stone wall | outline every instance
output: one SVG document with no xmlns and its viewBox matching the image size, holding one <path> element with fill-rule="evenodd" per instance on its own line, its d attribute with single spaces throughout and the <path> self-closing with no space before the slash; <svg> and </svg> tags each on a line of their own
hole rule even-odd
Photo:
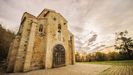
<svg viewBox="0 0 133 75">
<path fill-rule="evenodd" d="M 52 68 L 53 60 L 53 48 L 58 44 L 62 45 L 65 49 L 65 65 L 72 64 L 74 64 L 75 59 L 74 58 L 74 37 L 72 33 L 70 35 L 69 33 L 67 25 L 67 21 L 64 18 L 64 17 L 52 10 L 46 9 L 37 17 L 36 17 L 30 14 L 26 13 L 25 12 L 22 18 L 22 22 L 19 30 L 14 41 L 11 46 L 10 49 L 8 57 L 8 66 L 7 71 L 10 72 L 24 72 L 37 69 L 46 68 Z"/>
<path fill-rule="evenodd" d="M 67 23 L 62 16 L 61 17 L 58 13 L 52 12 L 50 12 L 47 17 L 48 20 L 47 31 L 46 30 L 47 36 L 46 34 L 47 39 L 46 56 L 47 60 L 46 58 L 46 68 L 52 68 L 52 63 L 53 57 L 52 52 L 53 54 L 53 47 L 58 44 L 60 44 L 64 46 L 66 55 L 66 65 L 68 65 L 70 61 L 69 62 L 69 57 L 68 42 L 68 35 L 67 24 L 65 23 Z M 60 31 L 58 30 L 59 26 L 58 28 L 59 24 L 61 27 Z"/>
</svg>

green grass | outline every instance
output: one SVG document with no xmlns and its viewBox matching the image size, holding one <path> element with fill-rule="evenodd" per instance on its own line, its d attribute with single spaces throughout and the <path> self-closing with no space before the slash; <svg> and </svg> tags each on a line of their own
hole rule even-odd
<svg viewBox="0 0 133 75">
<path fill-rule="evenodd" d="M 118 61 L 101 61 L 89 62 L 78 62 L 81 63 L 93 64 L 97 64 L 110 65 L 120 65 L 123 64 L 121 65 L 125 64 L 129 64 L 133 65 L 133 60 L 118 60 L 120 61 L 116 60 Z"/>
<path fill-rule="evenodd" d="M 113 65 L 110 67 L 102 72 L 99 75 L 133 75 L 133 60 L 121 60 L 121 61 L 98 61 L 98 62 L 82 62 L 82 63 L 86 63 L 86 64 L 101 64 L 101 65 Z M 81 63 L 81 62 L 80 63 Z"/>
</svg>

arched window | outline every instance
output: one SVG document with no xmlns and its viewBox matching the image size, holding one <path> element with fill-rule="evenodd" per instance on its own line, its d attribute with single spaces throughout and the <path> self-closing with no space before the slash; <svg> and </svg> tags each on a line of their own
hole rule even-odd
<svg viewBox="0 0 133 75">
<path fill-rule="evenodd" d="M 42 23 L 39 27 L 39 32 L 43 32 L 43 26 Z"/>
</svg>

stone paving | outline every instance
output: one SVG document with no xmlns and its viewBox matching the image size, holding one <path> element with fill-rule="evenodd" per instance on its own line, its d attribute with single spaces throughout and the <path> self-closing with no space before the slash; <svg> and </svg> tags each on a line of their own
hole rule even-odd
<svg viewBox="0 0 133 75">
<path fill-rule="evenodd" d="M 1 75 L 97 75 L 103 71 L 109 68 L 110 67 L 112 66 L 110 65 L 104 65 L 92 64 L 88 64 L 78 63 L 74 65 L 70 65 L 63 67 L 51 69 L 44 70 L 46 69 L 42 70 L 37 70 L 24 73 L 9 73 L 3 74 L 5 73 L 0 74 Z"/>
</svg>

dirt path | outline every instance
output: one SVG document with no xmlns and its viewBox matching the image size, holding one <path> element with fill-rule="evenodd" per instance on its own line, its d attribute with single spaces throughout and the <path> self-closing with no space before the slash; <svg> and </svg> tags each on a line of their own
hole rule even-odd
<svg viewBox="0 0 133 75">
<path fill-rule="evenodd" d="M 32 71 L 25 73 L 17 73 L 3 74 L 5 73 L 0 74 L 1 75 L 97 75 L 108 68 L 112 66 L 110 65 L 104 65 L 90 64 L 86 64 L 78 63 L 78 64 L 66 66 L 66 67 L 57 68 L 44 70 L 40 70 Z"/>
</svg>

